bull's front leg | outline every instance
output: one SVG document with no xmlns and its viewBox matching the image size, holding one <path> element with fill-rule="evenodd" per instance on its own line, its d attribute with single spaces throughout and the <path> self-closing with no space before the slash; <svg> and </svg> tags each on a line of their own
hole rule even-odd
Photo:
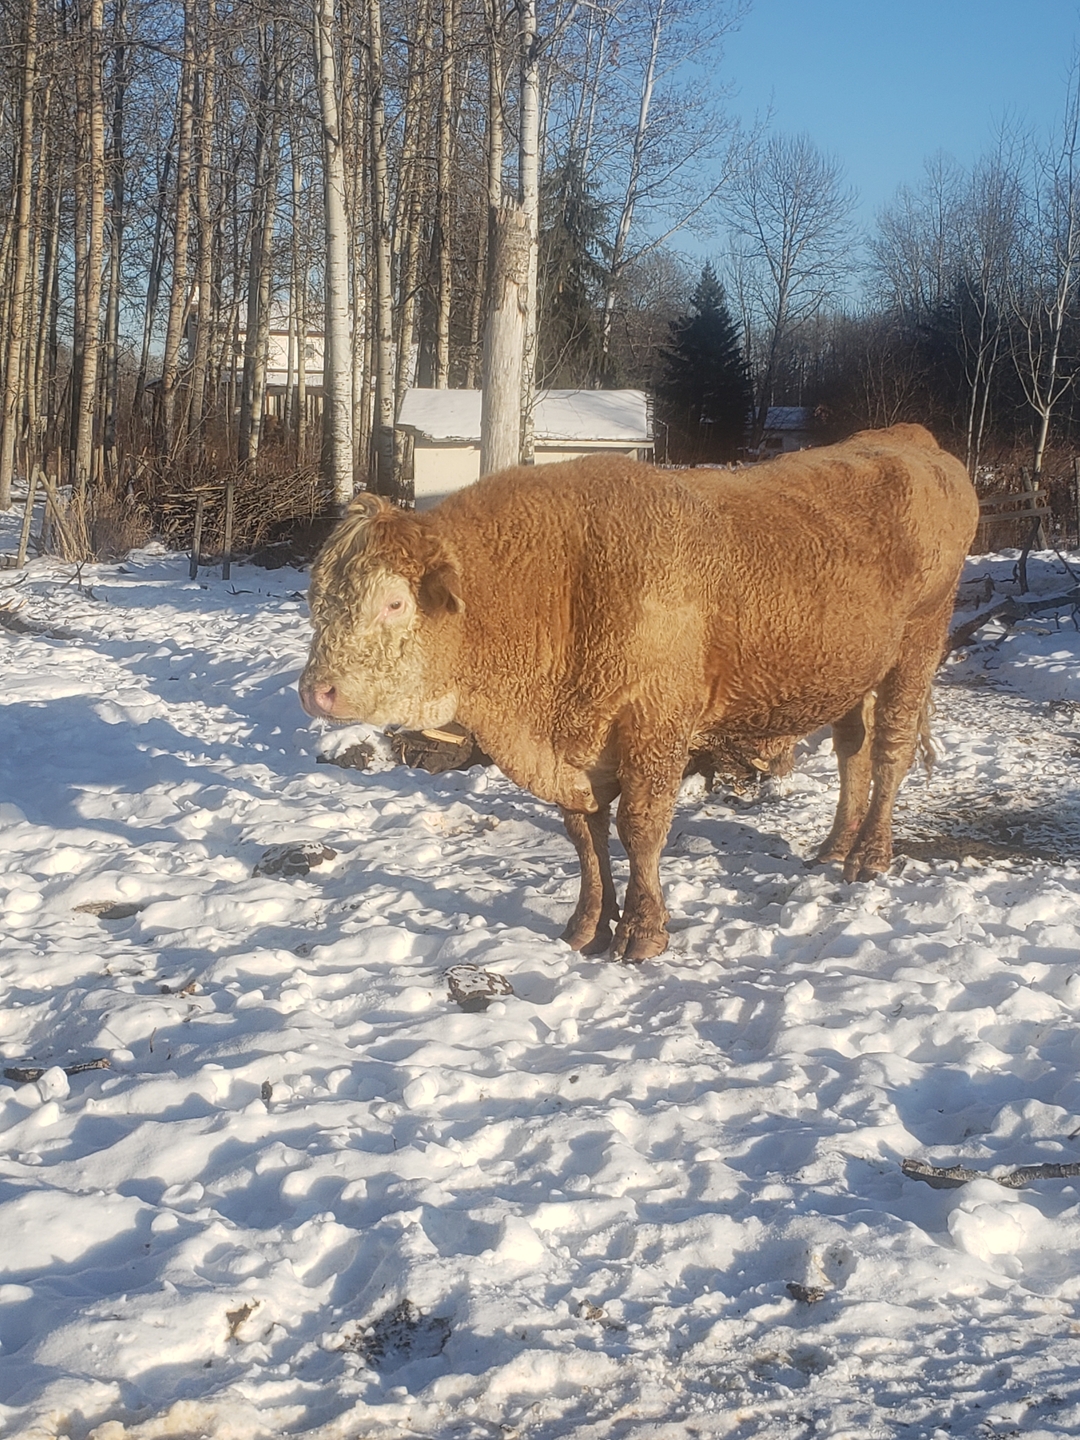
<svg viewBox="0 0 1080 1440">
<path fill-rule="evenodd" d="M 562 935 L 571 948 L 587 955 L 601 954 L 610 947 L 613 926 L 620 918 L 609 858 L 610 803 L 602 803 L 595 812 L 582 812 L 561 808 L 567 833 L 577 852 L 581 875 L 581 886 L 577 905 Z"/>
</svg>

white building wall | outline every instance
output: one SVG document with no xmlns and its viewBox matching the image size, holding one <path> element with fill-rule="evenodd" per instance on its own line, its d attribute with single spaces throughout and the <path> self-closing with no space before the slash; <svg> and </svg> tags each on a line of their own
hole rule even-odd
<svg viewBox="0 0 1080 1440">
<path fill-rule="evenodd" d="M 476 481 L 479 475 L 479 446 L 473 444 L 439 445 L 416 437 L 414 444 L 414 496 L 417 509 L 429 508 L 448 495 Z M 639 447 L 610 443 L 596 443 L 587 447 L 537 447 L 535 457 L 537 465 L 557 463 L 600 452 L 628 455 L 637 459 L 640 453 Z"/>
</svg>

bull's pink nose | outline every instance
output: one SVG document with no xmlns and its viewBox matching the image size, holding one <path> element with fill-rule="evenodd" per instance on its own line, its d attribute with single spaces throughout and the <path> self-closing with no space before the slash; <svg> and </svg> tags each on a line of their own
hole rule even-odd
<svg viewBox="0 0 1080 1440">
<path fill-rule="evenodd" d="M 336 688 L 331 685 L 304 686 L 301 691 L 301 700 L 304 707 L 310 714 L 328 716 L 332 715 L 336 699 Z"/>
</svg>

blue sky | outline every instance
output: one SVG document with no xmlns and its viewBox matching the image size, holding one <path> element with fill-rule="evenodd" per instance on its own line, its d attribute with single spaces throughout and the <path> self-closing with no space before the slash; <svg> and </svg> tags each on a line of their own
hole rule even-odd
<svg viewBox="0 0 1080 1440">
<path fill-rule="evenodd" d="M 849 181 L 861 194 L 857 220 L 869 228 L 878 208 L 890 200 L 899 184 L 919 182 L 924 157 L 941 149 L 967 164 L 989 146 L 1002 119 L 1018 120 L 1045 132 L 1061 112 L 1071 54 L 1080 37 L 1080 4 L 1075 0 L 754 0 L 753 11 L 726 43 L 722 77 L 734 87 L 729 109 L 747 122 L 772 103 L 776 130 L 805 133 L 843 163 Z"/>
</svg>

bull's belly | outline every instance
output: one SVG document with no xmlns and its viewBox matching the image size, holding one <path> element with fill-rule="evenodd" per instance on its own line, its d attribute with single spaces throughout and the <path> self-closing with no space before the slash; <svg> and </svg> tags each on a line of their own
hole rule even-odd
<svg viewBox="0 0 1080 1440">
<path fill-rule="evenodd" d="M 842 686 L 786 697 L 774 703 L 748 702 L 725 705 L 704 719 L 701 728 L 705 732 L 713 731 L 751 735 L 765 739 L 807 735 L 824 725 L 835 722 L 852 710 L 874 686 L 874 681 L 860 679 Z"/>
</svg>

